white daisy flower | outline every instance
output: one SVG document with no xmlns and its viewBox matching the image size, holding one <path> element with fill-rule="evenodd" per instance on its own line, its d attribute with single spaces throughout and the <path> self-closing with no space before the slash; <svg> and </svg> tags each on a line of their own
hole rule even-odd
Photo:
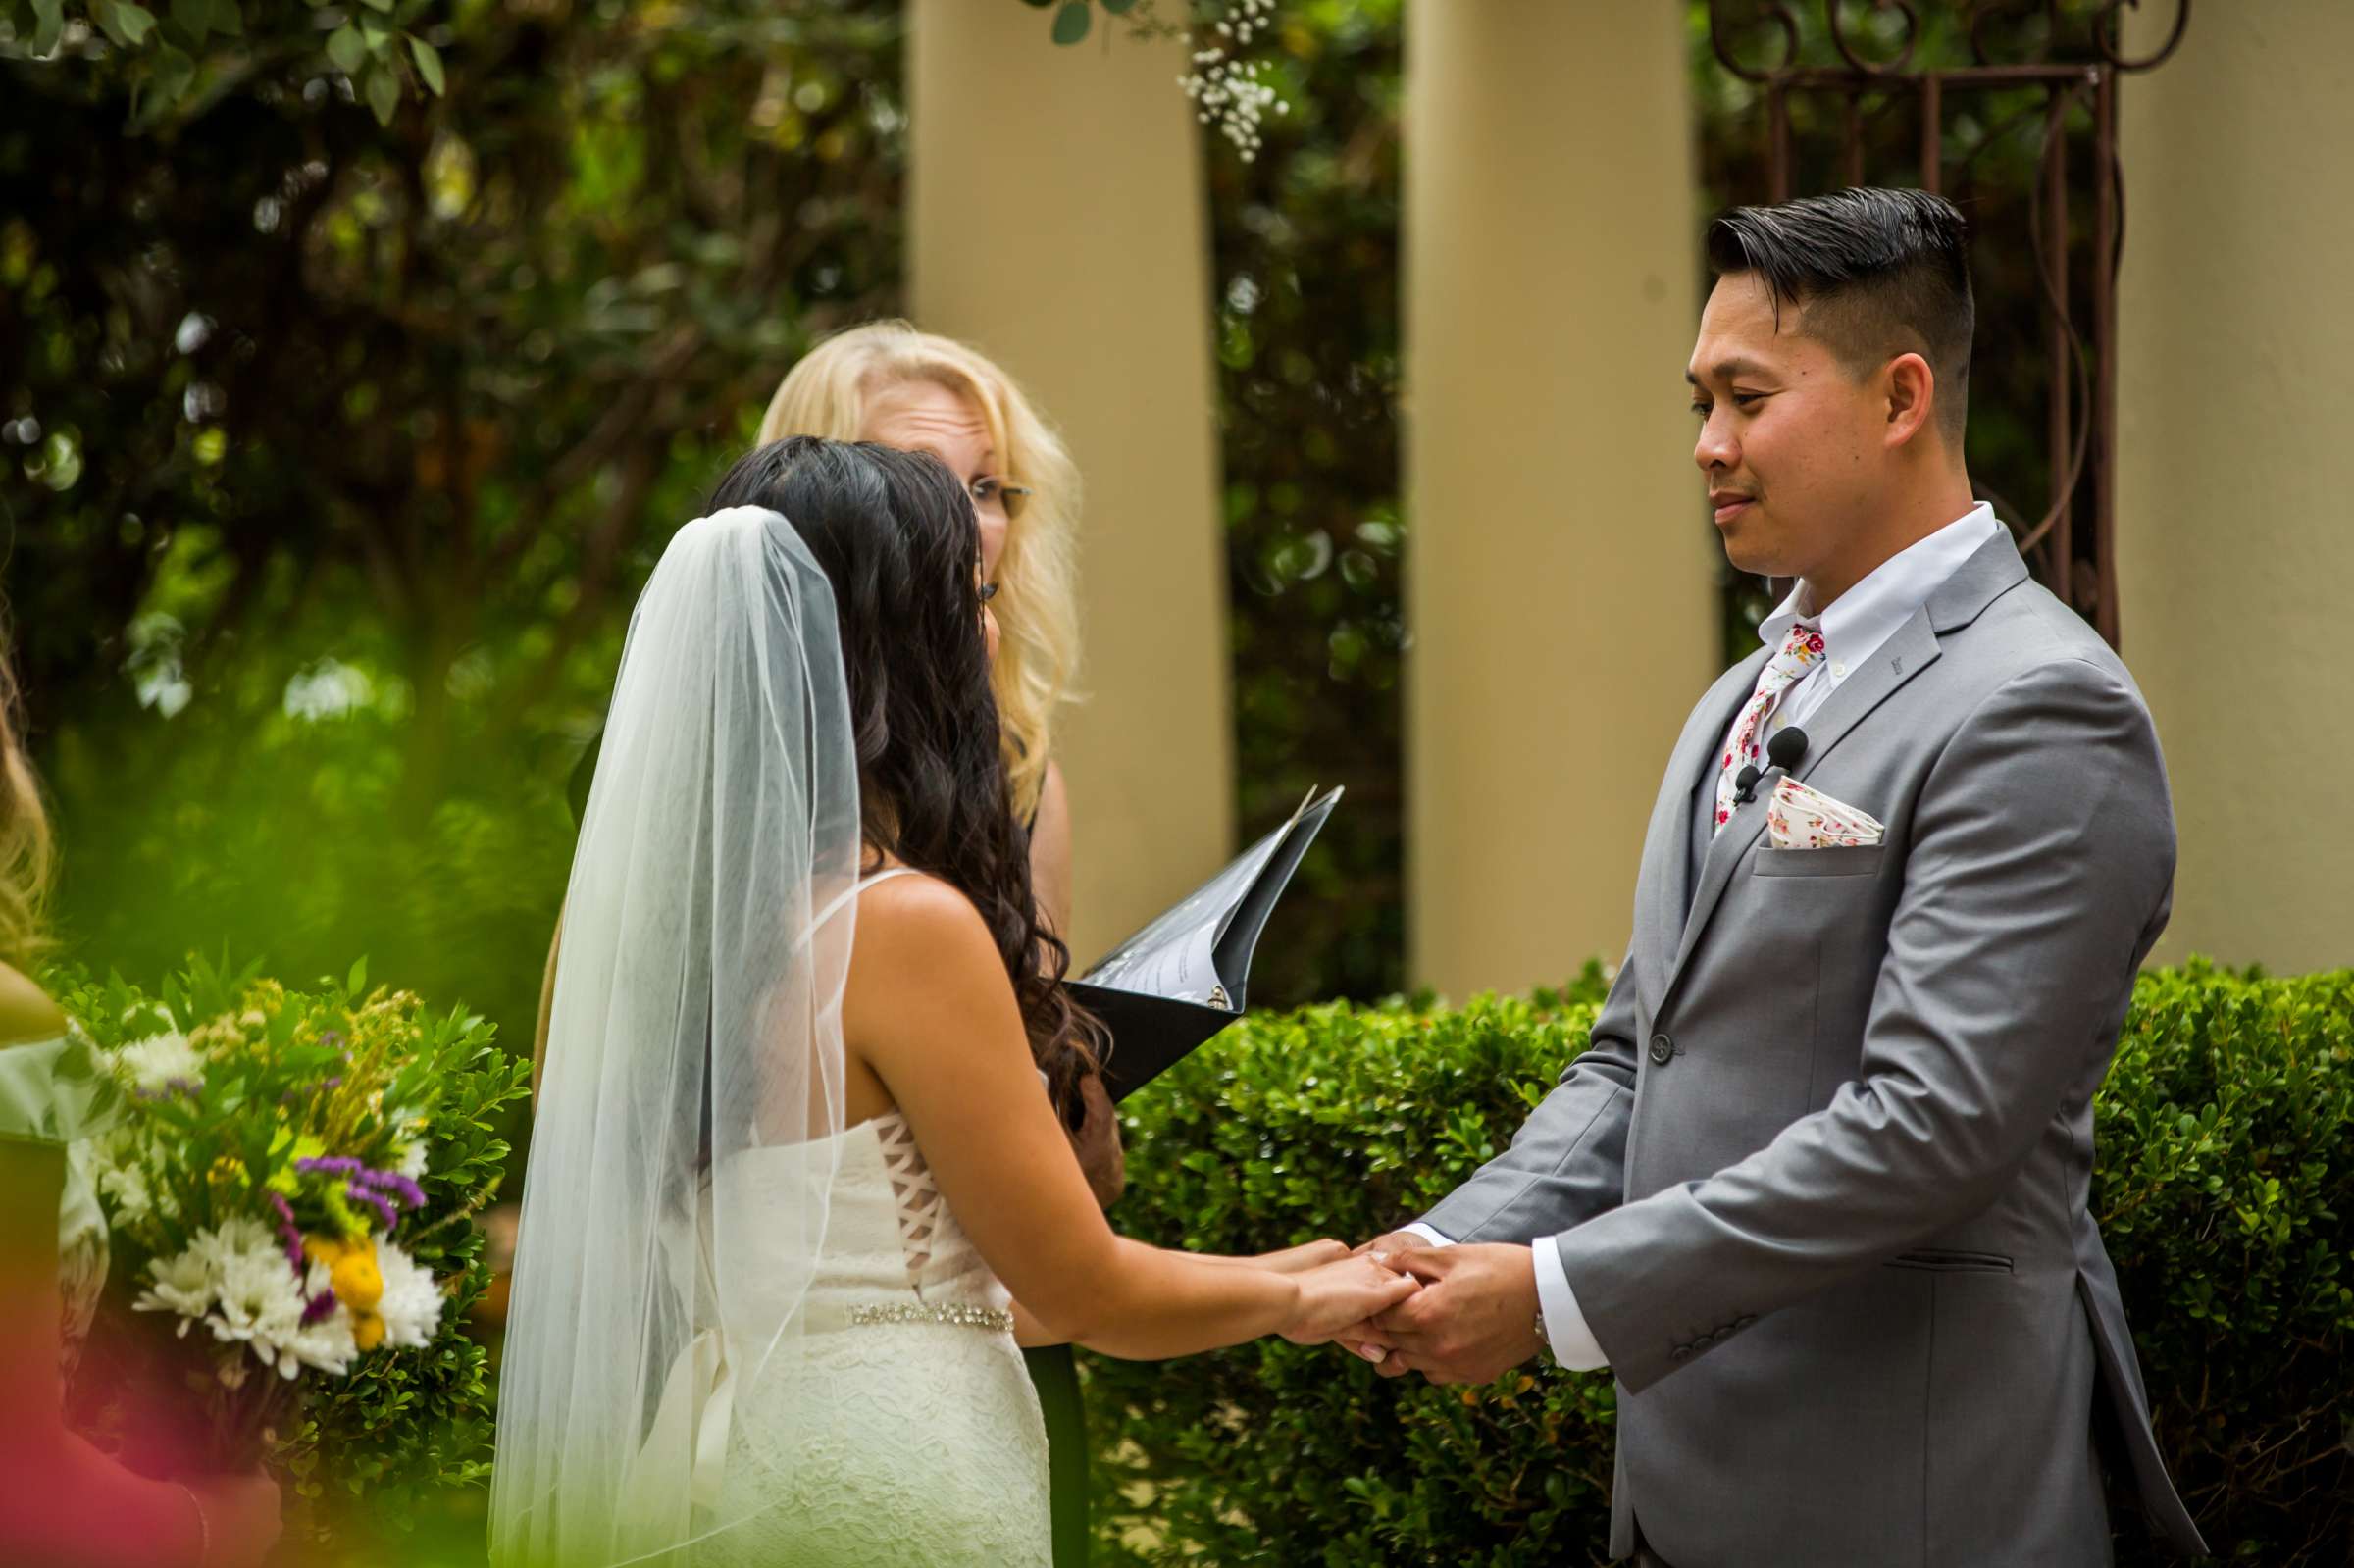
<svg viewBox="0 0 2354 1568">
<path fill-rule="evenodd" d="M 151 1260 L 148 1271 L 154 1284 L 133 1301 L 134 1311 L 171 1311 L 181 1318 L 178 1332 L 184 1337 L 190 1322 L 202 1318 L 212 1303 L 217 1275 L 210 1260 L 198 1245 L 194 1244 L 173 1257 Z"/>
<path fill-rule="evenodd" d="M 221 1273 L 216 1309 L 206 1322 L 219 1341 L 247 1343 L 261 1361 L 278 1369 L 282 1376 L 292 1377 L 297 1363 L 289 1347 L 300 1331 L 304 1299 L 282 1253 L 266 1250 L 237 1252 L 228 1259 Z"/>
<path fill-rule="evenodd" d="M 299 1363 L 335 1376 L 343 1376 L 358 1352 L 348 1312 L 338 1304 L 333 1312 L 318 1322 L 300 1328 L 288 1345 L 292 1357 Z"/>
<path fill-rule="evenodd" d="M 121 1217 L 134 1221 L 147 1217 L 154 1210 L 154 1200 L 144 1167 L 137 1164 L 124 1164 L 103 1169 L 96 1180 L 101 1193 L 112 1199 Z"/>
<path fill-rule="evenodd" d="M 195 1244 L 211 1246 L 215 1255 L 225 1262 L 231 1253 L 264 1253 L 283 1263 L 280 1240 L 262 1221 L 250 1215 L 235 1215 L 209 1231 L 199 1231 Z"/>
<path fill-rule="evenodd" d="M 436 1332 L 444 1299 L 431 1273 L 390 1242 L 383 1241 L 378 1244 L 378 1263 L 384 1287 L 378 1310 L 385 1324 L 384 1345 L 394 1347 L 421 1347 L 429 1343 Z"/>
<path fill-rule="evenodd" d="M 161 1092 L 177 1084 L 200 1087 L 204 1078 L 204 1060 L 184 1036 L 175 1029 L 125 1045 L 117 1053 L 117 1062 L 139 1089 L 149 1092 Z"/>
</svg>

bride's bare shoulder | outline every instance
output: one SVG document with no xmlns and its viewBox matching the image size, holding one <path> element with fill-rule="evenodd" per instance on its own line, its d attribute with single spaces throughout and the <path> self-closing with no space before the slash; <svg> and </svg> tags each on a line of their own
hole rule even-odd
<svg viewBox="0 0 2354 1568">
<path fill-rule="evenodd" d="M 852 1004 L 881 1002 L 893 1014 L 935 1006 L 957 1007 L 1001 994 L 1009 1000 L 1012 988 L 998 945 L 983 915 L 959 889 L 939 878 L 921 873 L 891 878 L 868 888 L 860 897 L 849 977 Z"/>
<path fill-rule="evenodd" d="M 978 943 L 994 964 L 996 948 L 984 918 L 968 897 L 950 883 L 927 873 L 890 877 L 865 889 L 857 902 L 856 950 L 860 955 L 952 957 Z"/>
<path fill-rule="evenodd" d="M 0 963 L 0 1046 L 52 1040 L 66 1029 L 67 1019 L 53 1000 L 29 978 L 6 963 Z"/>
</svg>

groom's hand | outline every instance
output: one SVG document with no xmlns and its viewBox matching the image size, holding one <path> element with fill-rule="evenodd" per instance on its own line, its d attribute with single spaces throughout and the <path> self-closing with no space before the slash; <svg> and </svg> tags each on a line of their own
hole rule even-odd
<svg viewBox="0 0 2354 1568">
<path fill-rule="evenodd" d="M 1389 1337 L 1368 1320 L 1344 1331 L 1332 1341 L 1381 1368 L 1393 1349 Z M 1423 1235 L 1409 1231 L 1398 1231 L 1385 1234 L 1351 1249 L 1350 1256 L 1356 1256 L 1377 1251 L 1389 1259 L 1392 1267 L 1404 1269 L 1403 1254 L 1409 1250 L 1430 1249 L 1432 1244 Z"/>
<path fill-rule="evenodd" d="M 1460 1244 L 1446 1248 L 1425 1248 L 1396 1255 L 1395 1265 L 1424 1282 L 1423 1289 L 1374 1320 L 1374 1337 L 1392 1347 L 1378 1368 L 1386 1377 L 1416 1370 L 1436 1385 L 1486 1383 L 1534 1357 L 1544 1344 L 1535 1326 L 1540 1306 L 1532 1248 L 1524 1244 Z"/>
</svg>

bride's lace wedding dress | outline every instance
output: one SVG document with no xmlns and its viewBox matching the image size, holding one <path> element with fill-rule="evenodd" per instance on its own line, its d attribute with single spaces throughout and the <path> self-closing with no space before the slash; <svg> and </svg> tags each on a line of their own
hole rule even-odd
<svg viewBox="0 0 2354 1568">
<path fill-rule="evenodd" d="M 732 1407 L 716 1519 L 738 1521 L 701 1544 L 699 1562 L 830 1568 L 834 1565 L 1048 1565 L 1050 1561 L 1047 1442 L 1039 1404 L 1013 1337 L 1008 1292 L 983 1261 L 936 1188 L 903 1119 L 896 1111 L 844 1130 L 840 1166 L 831 1187 L 825 1248 L 803 1307 L 804 1327 L 792 1367 L 753 1380 Z M 766 1159 L 756 1151 L 731 1161 L 714 1180 L 738 1185 L 731 1200 L 752 1206 L 811 1204 L 818 1195 L 777 1189 L 802 1183 L 803 1162 Z"/>
</svg>

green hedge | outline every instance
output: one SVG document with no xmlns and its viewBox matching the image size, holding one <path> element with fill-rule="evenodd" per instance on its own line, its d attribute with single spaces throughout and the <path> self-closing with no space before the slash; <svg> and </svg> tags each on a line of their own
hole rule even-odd
<svg viewBox="0 0 2354 1568">
<path fill-rule="evenodd" d="M 2354 970 L 2283 981 L 2193 964 L 2145 974 L 2104 1091 L 2093 1200 L 2121 1277 L 2170 1466 L 2212 1545 L 2231 1559 L 2269 1565 L 2345 1563 L 2354 1523 L 2354 1277 L 2346 1267 L 2354 1201 Z M 1614 1403 L 1609 1377 L 1529 1370 L 1469 1391 L 1383 1380 L 1346 1353 L 1270 1341 L 1158 1366 L 1088 1357 L 1100 1562 L 1551 1564 L 1605 1557 Z M 1586 1040 L 1603 981 L 1593 966 L 1569 989 L 1442 1011 L 1428 1004 L 1332 1005 L 1246 1021 L 1128 1105 L 1130 1189 L 1113 1215 L 1123 1232 L 1160 1243 L 1238 1253 L 1327 1236 L 1360 1240 L 1419 1212 L 1499 1148 Z M 2134 1520 L 2121 1519 L 2120 1565 L 2161 1561 Z"/>
</svg>

